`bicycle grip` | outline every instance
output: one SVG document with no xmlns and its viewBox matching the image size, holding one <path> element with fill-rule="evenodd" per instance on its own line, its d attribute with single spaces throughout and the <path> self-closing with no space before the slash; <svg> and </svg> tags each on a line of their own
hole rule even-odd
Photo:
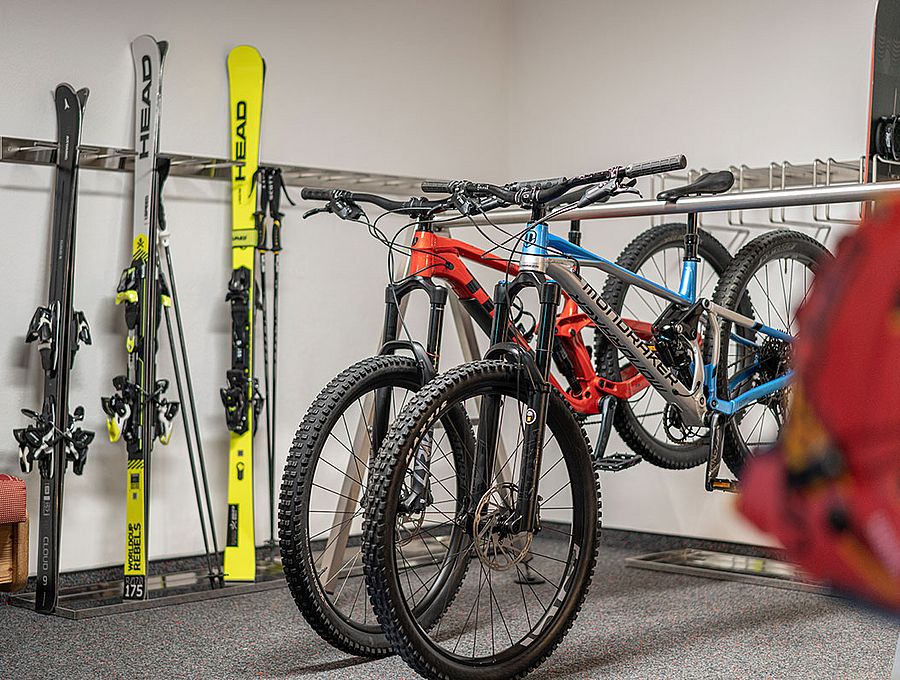
<svg viewBox="0 0 900 680">
<path fill-rule="evenodd" d="M 301 198 L 305 200 L 324 201 L 329 201 L 332 197 L 332 190 L 327 189 L 309 188 L 305 187 L 301 189 Z"/>
<path fill-rule="evenodd" d="M 671 157 L 657 160 L 631 164 L 625 168 L 625 175 L 632 178 L 669 172 L 684 169 L 687 165 L 687 160 L 685 155 L 677 155 Z"/>
<path fill-rule="evenodd" d="M 452 193 L 451 182 L 445 181 L 440 181 L 424 180 L 421 185 L 421 190 L 425 193 L 446 193 L 444 194 Z"/>
</svg>

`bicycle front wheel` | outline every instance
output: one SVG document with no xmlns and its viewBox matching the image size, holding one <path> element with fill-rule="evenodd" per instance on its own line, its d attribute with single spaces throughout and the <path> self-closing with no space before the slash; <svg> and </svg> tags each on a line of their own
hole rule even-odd
<svg viewBox="0 0 900 680">
<path fill-rule="evenodd" d="M 483 361 L 458 367 L 431 381 L 409 402 L 392 427 L 377 458 L 367 499 L 364 545 L 367 586 L 378 620 L 394 648 L 416 671 L 428 678 L 487 680 L 521 677 L 545 660 L 570 628 L 583 602 L 591 579 L 600 524 L 599 489 L 585 433 L 562 396 L 554 391 L 550 396 L 542 459 L 537 473 L 538 519 L 534 533 L 518 532 L 512 528 L 519 491 L 517 484 L 524 461 L 524 433 L 533 415 L 528 406 L 534 387 L 522 368 L 504 361 Z M 497 447 L 486 454 L 492 465 L 487 479 L 472 471 L 471 482 L 451 484 L 432 466 L 423 465 L 422 444 L 441 422 L 448 429 L 447 415 L 460 407 L 473 416 L 484 398 L 499 406 Z M 469 566 L 456 598 L 446 602 L 442 618 L 429 630 L 415 614 L 421 592 L 427 592 L 440 564 L 446 562 L 446 552 L 440 550 L 433 566 L 426 558 L 440 535 L 431 528 L 449 524 L 467 532 L 455 560 Z M 414 510 L 409 500 L 411 481 L 426 479 L 425 504 Z M 450 460 L 436 436 L 430 451 L 432 460 Z M 484 447 L 486 423 L 478 422 L 479 439 Z M 408 552 L 413 547 L 420 560 L 411 565 Z M 471 471 L 478 465 L 473 450 L 468 457 Z M 462 486 L 469 491 L 460 495 L 452 491 Z"/>
<path fill-rule="evenodd" d="M 351 654 L 382 657 L 392 650 L 370 608 L 364 585 L 361 549 L 362 501 L 366 494 L 375 454 L 390 422 L 422 385 L 420 367 L 413 358 L 396 356 L 377 356 L 358 362 L 334 378 L 316 398 L 297 430 L 284 471 L 279 508 L 279 538 L 285 577 L 298 608 L 311 627 L 328 643 Z M 454 469 L 465 469 L 464 452 L 472 449 L 474 436 L 463 414 L 455 412 L 447 419 L 455 425 L 444 446 L 455 461 Z M 448 596 L 441 589 L 455 590 L 460 581 L 447 571 L 447 578 L 433 582 L 433 591 L 420 593 L 418 614 L 427 626 L 438 617 L 443 605 L 433 606 L 436 596 Z M 450 547 L 463 538 L 462 532 L 446 532 L 443 539 Z M 457 440 L 457 433 L 467 441 Z"/>
</svg>

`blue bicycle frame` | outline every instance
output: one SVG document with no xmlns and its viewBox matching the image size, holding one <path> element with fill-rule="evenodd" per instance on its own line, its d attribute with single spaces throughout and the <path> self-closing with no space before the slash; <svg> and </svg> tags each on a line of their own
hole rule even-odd
<svg viewBox="0 0 900 680">
<path fill-rule="evenodd" d="M 598 269 L 676 305 L 687 307 L 701 302 L 710 319 L 710 330 L 713 334 L 713 356 L 711 361 L 703 366 L 702 386 L 705 392 L 705 409 L 727 415 L 731 415 L 759 400 L 786 387 L 794 373 L 790 370 L 776 378 L 756 386 L 731 399 L 723 399 L 718 395 L 716 373 L 719 351 L 719 327 L 723 319 L 770 337 L 789 342 L 794 338 L 788 333 L 771 327 L 705 299 L 698 301 L 697 292 L 698 259 L 691 256 L 690 249 L 686 247 L 678 292 L 674 291 L 634 273 L 569 241 L 550 233 L 546 223 L 531 224 L 525 235 L 521 268 L 545 271 L 558 281 L 565 292 L 577 301 L 599 297 L 581 277 L 564 266 L 574 260 L 578 266 Z M 656 386 L 639 364 L 640 358 L 660 372 L 655 353 L 643 342 L 632 342 L 636 347 L 622 347 L 617 341 L 618 333 L 608 337 L 637 367 Z M 582 308 L 602 330 L 610 325 L 621 328 L 621 318 L 605 305 L 593 304 L 594 310 Z M 753 375 L 759 364 L 754 363 L 733 377 L 729 382 L 731 387 L 737 386 Z M 733 332 L 730 337 L 737 343 L 758 349 L 759 345 Z M 689 215 L 687 232 L 696 231 L 696 223 L 693 215 Z M 668 390 L 661 390 L 665 397 Z"/>
</svg>

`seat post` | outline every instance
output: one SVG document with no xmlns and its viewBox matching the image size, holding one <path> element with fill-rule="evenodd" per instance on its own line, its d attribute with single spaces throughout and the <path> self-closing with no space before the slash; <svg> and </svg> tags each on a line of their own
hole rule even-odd
<svg viewBox="0 0 900 680">
<path fill-rule="evenodd" d="M 687 226 L 684 241 L 685 252 L 684 257 L 684 261 L 699 261 L 699 232 L 697 222 L 697 213 L 693 212 L 687 214 Z"/>
<path fill-rule="evenodd" d="M 570 229 L 568 233 L 568 241 L 577 246 L 581 246 L 581 239 L 580 220 L 572 220 L 570 223 Z"/>
</svg>

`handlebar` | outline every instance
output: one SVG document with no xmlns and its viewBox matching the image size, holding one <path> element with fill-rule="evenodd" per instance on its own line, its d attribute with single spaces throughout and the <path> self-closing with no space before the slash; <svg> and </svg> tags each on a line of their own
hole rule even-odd
<svg viewBox="0 0 900 680">
<path fill-rule="evenodd" d="M 667 158 L 639 163 L 633 163 L 625 167 L 625 176 L 631 178 L 664 173 L 683 169 L 687 167 L 687 160 L 685 155 L 675 155 Z"/>
<path fill-rule="evenodd" d="M 456 181 L 424 181 L 421 186 L 423 193 L 454 193 L 459 192 L 472 196 L 492 196 L 506 203 L 529 207 L 549 204 L 564 196 L 569 190 L 579 186 L 594 185 L 583 193 L 578 203 L 586 205 L 610 194 L 623 179 L 633 178 L 684 169 L 687 165 L 687 159 L 683 154 L 671 157 L 623 166 L 616 166 L 607 170 L 585 174 L 572 178 L 561 177 L 553 179 L 514 183 L 501 186 L 488 183 L 475 183 L 464 180 Z M 608 186 L 612 180 L 612 186 Z"/>
<path fill-rule="evenodd" d="M 352 203 L 370 203 L 389 211 L 401 213 L 407 212 L 412 213 L 419 213 L 438 210 L 449 207 L 449 199 L 433 200 L 420 197 L 414 197 L 404 201 L 397 201 L 373 194 L 352 192 L 353 191 L 310 188 L 303 188 L 300 195 L 304 200 L 321 201 L 342 201 Z"/>
<path fill-rule="evenodd" d="M 304 188 L 300 192 L 304 200 L 329 202 L 327 207 L 307 212 L 304 217 L 320 212 L 332 212 L 345 219 L 357 219 L 363 214 L 357 203 L 371 203 L 387 211 L 410 215 L 425 215 L 455 208 L 465 215 L 483 212 L 505 205 L 553 207 L 562 203 L 576 203 L 580 207 L 604 200 L 619 193 L 628 192 L 637 193 L 633 188 L 634 182 L 622 182 L 625 180 L 682 169 L 688 165 L 684 154 L 666 158 L 623 166 L 615 166 L 606 170 L 583 174 L 572 178 L 562 177 L 512 183 L 502 186 L 486 183 L 474 183 L 466 180 L 444 181 L 425 180 L 420 186 L 424 193 L 450 194 L 447 198 L 436 200 L 416 196 L 402 202 L 373 194 L 334 189 Z M 570 191 L 578 187 L 588 187 L 582 190 Z"/>
</svg>

